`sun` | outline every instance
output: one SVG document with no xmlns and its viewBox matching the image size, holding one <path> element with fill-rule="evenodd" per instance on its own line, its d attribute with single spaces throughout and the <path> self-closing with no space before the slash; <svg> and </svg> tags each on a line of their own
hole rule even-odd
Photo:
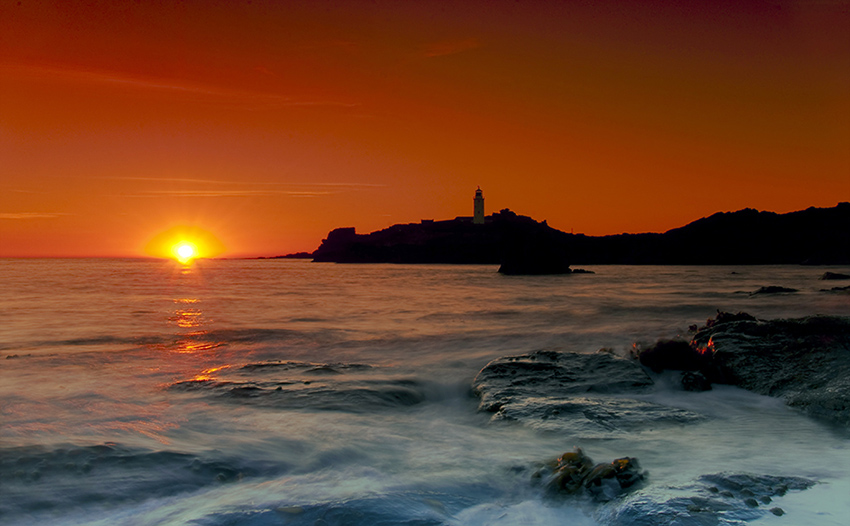
<svg viewBox="0 0 850 526">
<path fill-rule="evenodd" d="M 198 259 L 215 257 L 225 252 L 225 247 L 219 239 L 210 232 L 196 226 L 177 225 L 159 233 L 150 240 L 144 247 L 144 252 L 151 256 L 175 260 L 184 265 L 188 265 Z"/>
<path fill-rule="evenodd" d="M 172 252 L 175 258 L 182 264 L 187 264 L 197 257 L 197 248 L 191 243 L 186 241 L 182 241 L 172 246 Z"/>
</svg>

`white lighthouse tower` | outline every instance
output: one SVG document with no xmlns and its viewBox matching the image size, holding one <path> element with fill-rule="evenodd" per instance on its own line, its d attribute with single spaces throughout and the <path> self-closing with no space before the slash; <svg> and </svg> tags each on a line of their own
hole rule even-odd
<svg viewBox="0 0 850 526">
<path fill-rule="evenodd" d="M 482 191 L 479 186 L 475 192 L 474 203 L 474 207 L 473 224 L 485 224 L 484 205 L 484 200 Z"/>
</svg>

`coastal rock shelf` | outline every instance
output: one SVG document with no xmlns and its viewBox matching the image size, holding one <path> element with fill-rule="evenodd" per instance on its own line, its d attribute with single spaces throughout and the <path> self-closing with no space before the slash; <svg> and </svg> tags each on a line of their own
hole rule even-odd
<svg viewBox="0 0 850 526">
<path fill-rule="evenodd" d="M 491 420 L 519 421 L 533 428 L 548 431 L 565 431 L 587 438 L 608 438 L 626 435 L 630 432 L 667 424 L 681 424 L 705 419 L 702 415 L 687 410 L 670 407 L 634 398 L 652 390 L 653 381 L 638 363 L 603 352 L 587 354 L 569 352 L 537 351 L 528 354 L 501 358 L 488 363 L 473 380 L 473 390 L 480 398 L 479 410 L 493 413 Z"/>
<path fill-rule="evenodd" d="M 745 313 L 720 313 L 697 331 L 693 341 L 663 341 L 642 351 L 637 361 L 620 358 L 601 351 L 591 354 L 545 351 L 500 358 L 487 364 L 473 380 L 473 389 L 480 399 L 479 409 L 493 414 L 492 420 L 516 420 L 541 430 L 567 429 L 578 434 L 596 436 L 635 430 L 661 423 L 684 423 L 701 419 L 698 414 L 649 402 L 633 397 L 651 390 L 653 382 L 640 364 L 654 371 L 672 370 L 683 371 L 683 386 L 688 390 L 707 390 L 712 383 L 734 385 L 760 394 L 783 398 L 787 404 L 813 416 L 844 425 L 850 425 L 850 318 L 827 316 L 761 321 Z"/>
<path fill-rule="evenodd" d="M 736 385 L 757 393 L 783 398 L 787 404 L 808 414 L 844 425 L 850 425 L 850 318 L 825 316 L 763 321 L 746 319 L 719 323 L 725 313 L 720 313 L 717 318 L 696 333 L 692 345 L 696 349 L 710 351 L 711 363 L 707 376 L 714 382 Z"/>
</svg>

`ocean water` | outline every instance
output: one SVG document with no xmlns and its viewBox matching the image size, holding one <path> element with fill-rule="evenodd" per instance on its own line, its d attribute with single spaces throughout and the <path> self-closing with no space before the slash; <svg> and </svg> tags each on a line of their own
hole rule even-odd
<svg viewBox="0 0 850 526">
<path fill-rule="evenodd" d="M 591 275 L 505 277 L 492 266 L 393 265 L 342 265 L 280 260 L 201 260 L 186 268 L 166 260 L 0 260 L 0 524 L 255 525 L 490 525 L 608 524 L 625 503 L 679 496 L 702 475 L 725 472 L 804 477 L 817 481 L 814 487 L 773 499 L 786 514 L 757 513 L 742 519 L 718 515 L 675 524 L 845 524 L 850 511 L 850 433 L 804 416 L 773 399 L 724 386 L 705 393 L 684 393 L 660 381 L 648 400 L 704 414 L 704 421 L 611 438 L 538 431 L 522 425 L 488 421 L 470 390 L 471 380 L 490 359 L 542 349 L 591 352 L 604 347 L 625 355 L 633 344 L 686 335 L 690 324 L 701 324 L 719 309 L 770 318 L 825 314 L 850 315 L 850 295 L 820 291 L 842 283 L 817 280 L 824 271 L 848 272 L 847 268 L 779 266 L 705 267 L 595 266 Z M 637 457 L 649 476 L 645 485 L 633 494 L 603 505 L 579 496 L 553 500 L 529 479 L 533 466 L 576 446 L 600 462 L 624 456 Z M 766 284 L 797 288 L 794 294 L 750 295 Z"/>
</svg>

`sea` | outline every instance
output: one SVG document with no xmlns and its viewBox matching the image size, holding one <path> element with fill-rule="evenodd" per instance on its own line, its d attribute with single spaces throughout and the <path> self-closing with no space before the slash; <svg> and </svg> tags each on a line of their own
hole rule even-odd
<svg viewBox="0 0 850 526">
<path fill-rule="evenodd" d="M 648 400 L 704 414 L 704 420 L 615 436 L 583 436 L 580 432 L 539 430 L 516 422 L 495 421 L 479 408 L 471 384 L 478 371 L 493 359 L 540 350 L 591 352 L 604 348 L 621 355 L 661 339 L 690 336 L 689 329 L 724 311 L 745 311 L 761 319 L 850 314 L 850 294 L 822 291 L 843 283 L 818 280 L 825 271 L 850 273 L 847 267 L 763 266 L 588 266 L 595 273 L 552 276 L 503 276 L 495 266 L 340 264 L 278 259 L 198 260 L 186 266 L 171 261 L 136 259 L 0 259 L 0 524 L 7 525 L 558 525 L 612 525 L 618 508 L 638 499 L 651 503 L 684 494 L 702 475 L 724 473 L 803 477 L 816 482 L 813 487 L 773 497 L 783 516 L 757 509 L 749 516 L 698 513 L 672 521 L 659 515 L 657 524 L 725 524 L 846 525 L 850 512 L 850 432 L 805 416 L 778 400 L 722 385 L 703 393 L 685 392 L 660 378 Z M 551 496 L 528 476 L 537 465 L 577 446 L 598 463 L 626 456 L 637 458 L 647 475 L 643 486 L 604 504 L 581 495 Z M 764 285 L 794 288 L 796 293 L 751 294 Z"/>
</svg>

